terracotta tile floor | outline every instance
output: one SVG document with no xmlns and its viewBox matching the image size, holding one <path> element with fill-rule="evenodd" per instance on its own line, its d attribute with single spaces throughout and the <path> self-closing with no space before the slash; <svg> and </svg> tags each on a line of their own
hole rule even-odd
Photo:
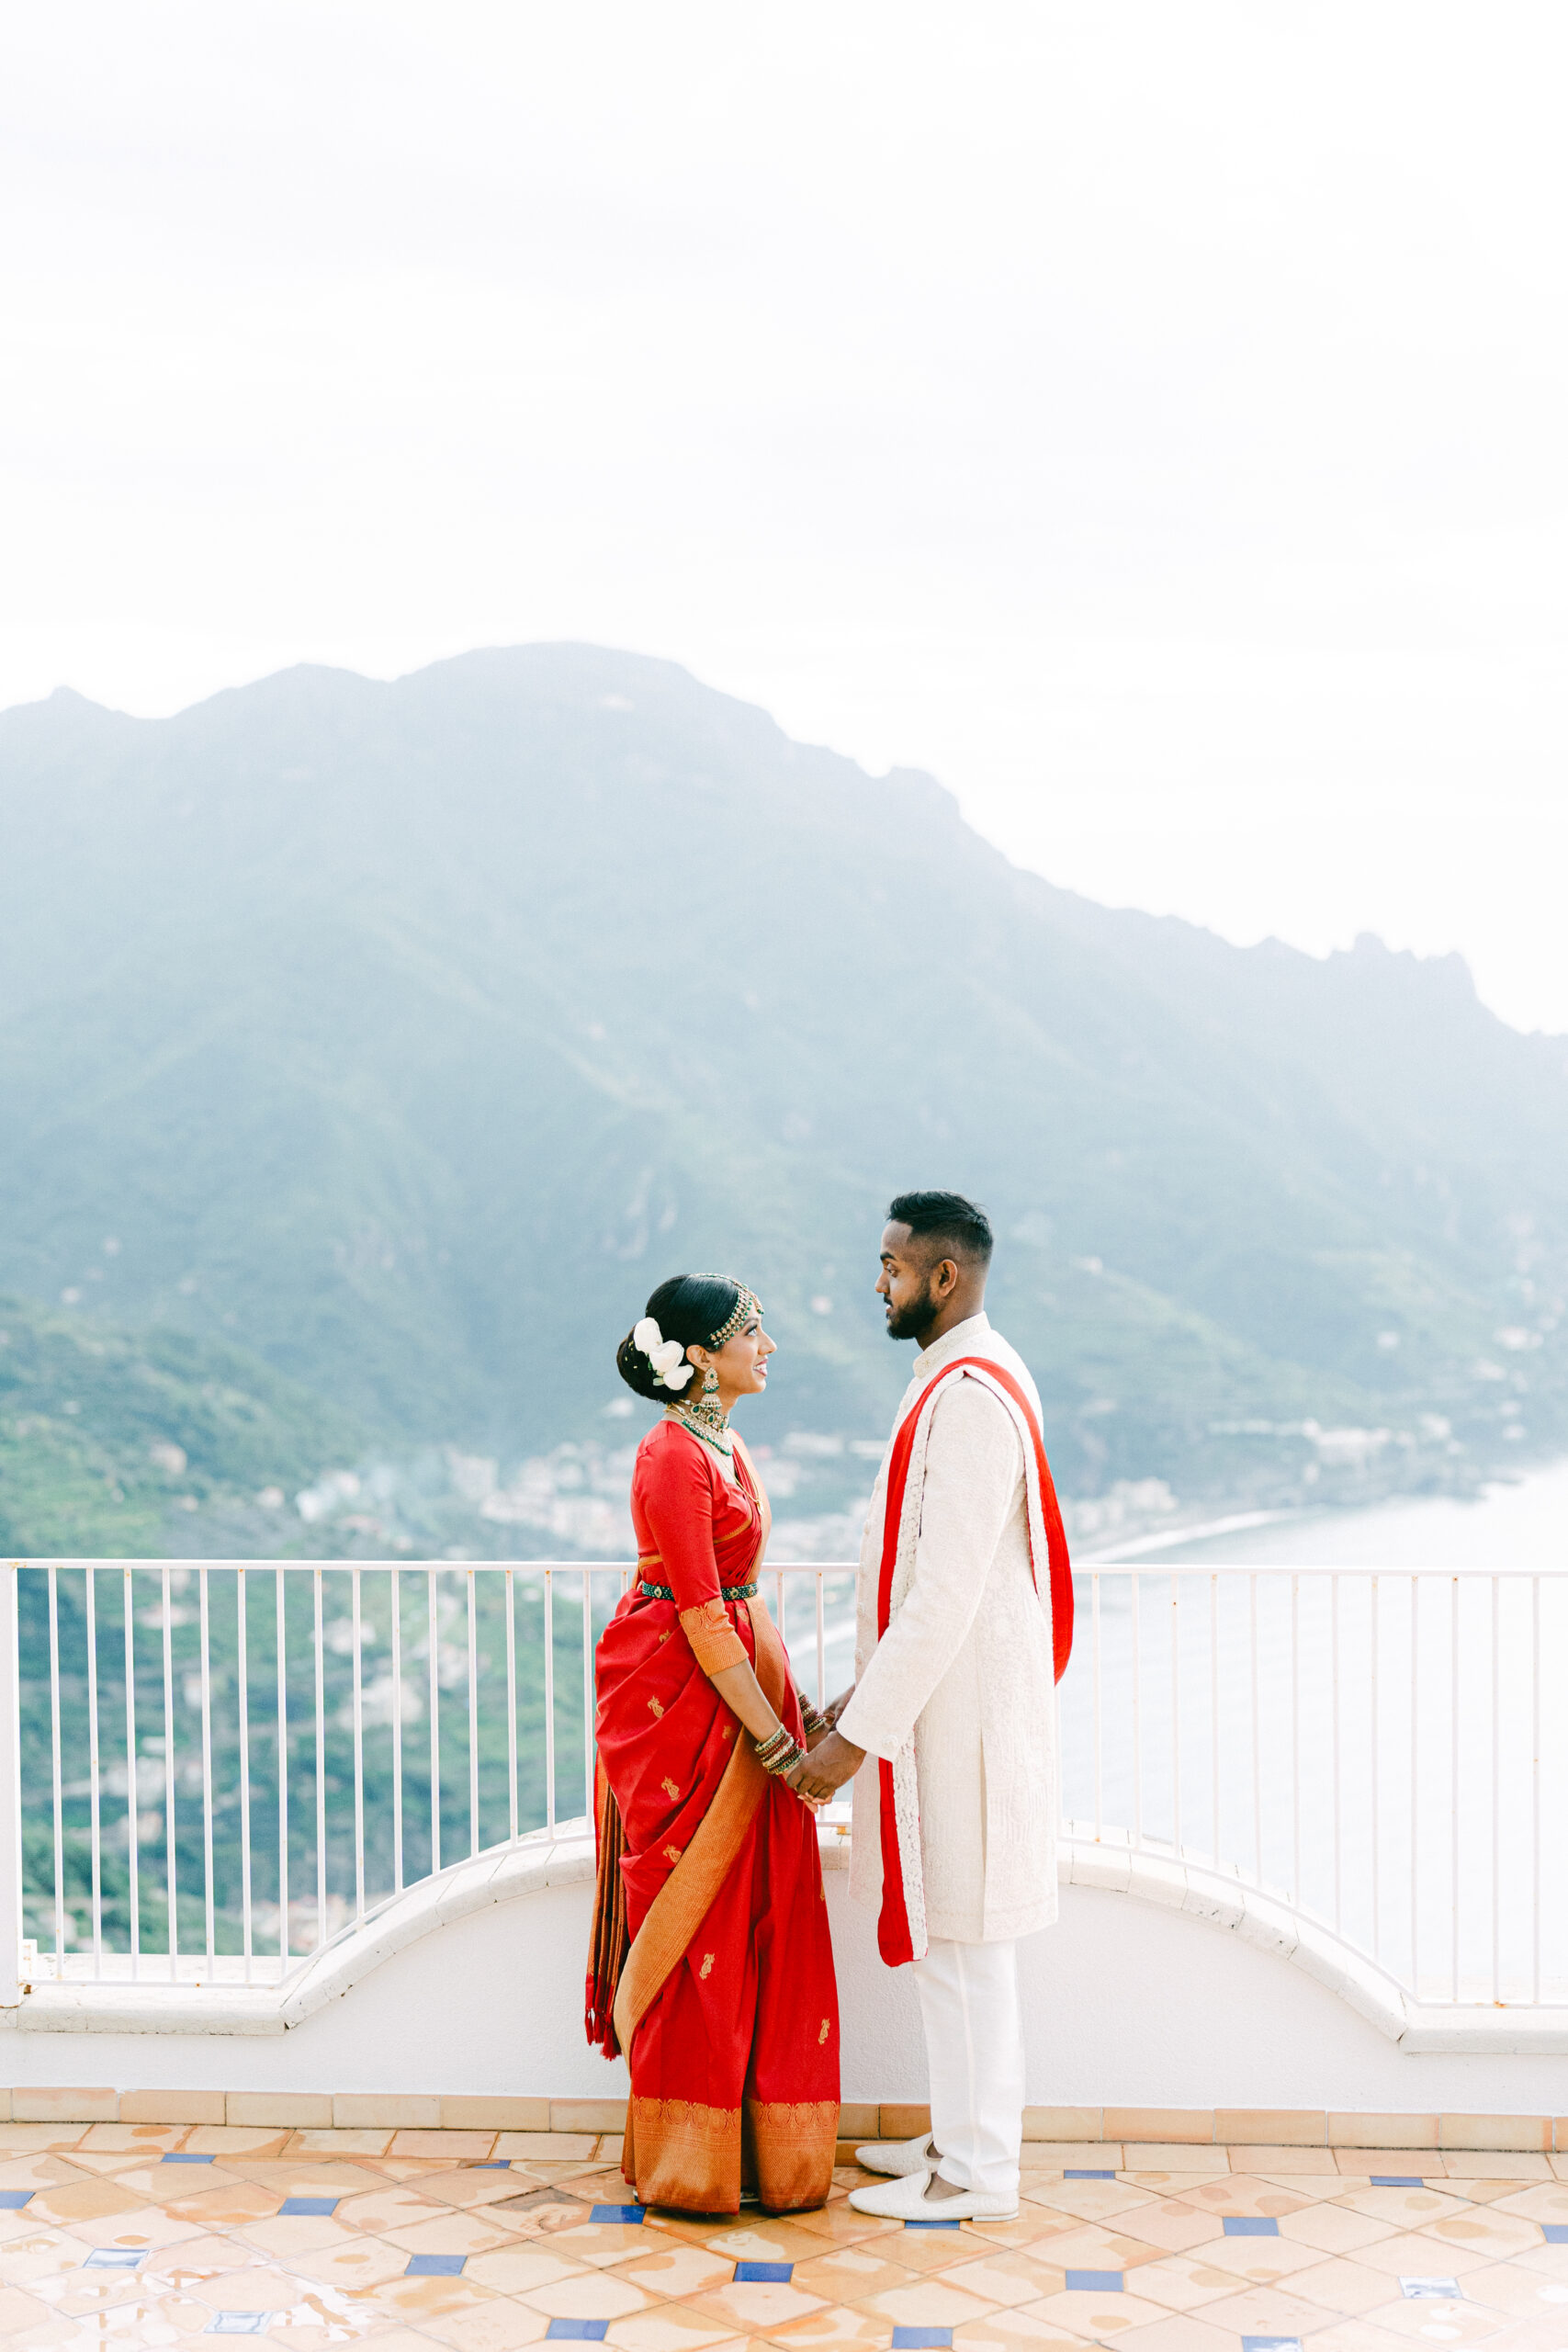
<svg viewBox="0 0 1568 2352">
<path fill-rule="evenodd" d="M 1568 2351 L 1568 2159 L 1403 2152 L 1028 2147 L 1019 2221 L 909 2231 L 852 2213 L 846 2194 L 863 2175 L 842 2166 L 827 2210 L 782 2221 L 593 2213 L 625 2200 L 615 2141 L 554 2136 L 399 2133 L 0 2125 L 0 2342 L 6 2346 L 181 2346 L 196 2335 L 262 2335 L 290 2352 L 333 2345 L 499 2352 L 545 2340 L 598 2341 L 633 2352 L 946 2346 L 979 2352 L 1120 2345 L 1152 2352 L 1269 2352 L 1285 2338 L 1321 2352 Z"/>
</svg>

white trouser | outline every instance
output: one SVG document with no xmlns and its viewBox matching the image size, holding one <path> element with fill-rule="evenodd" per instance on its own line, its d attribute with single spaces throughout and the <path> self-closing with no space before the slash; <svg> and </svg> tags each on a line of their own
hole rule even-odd
<svg viewBox="0 0 1568 2352">
<path fill-rule="evenodd" d="M 928 2052 L 932 2132 L 942 2178 L 962 2189 L 1014 2196 L 1018 2189 L 1025 2085 L 1023 2040 L 1014 1941 L 967 1943 L 932 1939 L 925 1958 L 915 1964 Z"/>
</svg>

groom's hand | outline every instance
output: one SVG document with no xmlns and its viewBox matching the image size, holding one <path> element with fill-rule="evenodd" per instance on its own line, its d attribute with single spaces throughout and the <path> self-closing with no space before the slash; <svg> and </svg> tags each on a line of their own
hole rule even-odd
<svg viewBox="0 0 1568 2352">
<path fill-rule="evenodd" d="M 829 1800 L 840 1786 L 853 1776 L 863 1760 L 864 1752 L 836 1731 L 830 1731 L 787 1776 L 790 1786 L 807 1802 L 818 1804 Z"/>
</svg>

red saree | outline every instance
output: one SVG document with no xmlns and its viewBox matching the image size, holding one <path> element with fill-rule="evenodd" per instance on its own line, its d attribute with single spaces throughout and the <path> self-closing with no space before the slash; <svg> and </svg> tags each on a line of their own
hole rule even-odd
<svg viewBox="0 0 1568 2352">
<path fill-rule="evenodd" d="M 739 1490 L 706 1447 L 675 1421 L 660 1421 L 642 1442 L 631 1490 L 640 1574 L 597 1646 L 599 1883 L 587 1999 L 587 2036 L 609 2055 L 626 2050 L 632 2081 L 622 2168 L 642 2201 L 701 2212 L 737 2211 L 744 2183 L 774 2212 L 822 2205 L 829 2188 L 840 2109 L 836 1986 L 814 1815 L 787 1788 L 769 1776 L 708 1677 L 746 1659 L 782 1719 L 803 1739 L 799 1704 L 784 1648 L 760 1595 L 723 1597 L 756 1578 L 770 1526 L 766 1498 L 738 1440 Z M 672 1589 L 673 1600 L 650 1597 L 647 1583 Z"/>
</svg>

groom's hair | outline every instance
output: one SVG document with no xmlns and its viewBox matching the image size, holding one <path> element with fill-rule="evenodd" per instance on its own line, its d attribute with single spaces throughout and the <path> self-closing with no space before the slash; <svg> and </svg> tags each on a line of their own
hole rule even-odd
<svg viewBox="0 0 1568 2352">
<path fill-rule="evenodd" d="M 944 1256 L 987 1265 L 993 1250 L 993 1229 L 984 1210 L 964 1196 L 946 1191 L 916 1191 L 899 1194 L 888 1204 L 887 1220 L 907 1225 L 912 1235 L 931 1244 L 934 1258 Z"/>
</svg>

